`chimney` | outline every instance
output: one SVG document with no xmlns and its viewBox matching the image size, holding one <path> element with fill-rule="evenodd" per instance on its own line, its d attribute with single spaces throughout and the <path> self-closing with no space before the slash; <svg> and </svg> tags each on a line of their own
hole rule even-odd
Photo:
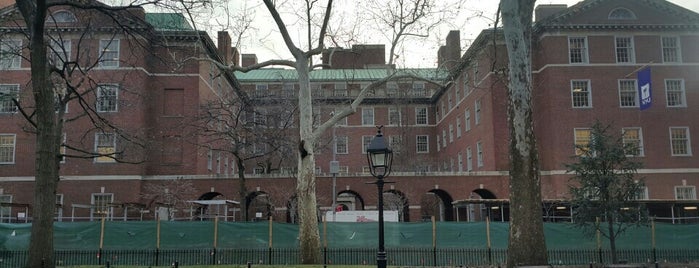
<svg viewBox="0 0 699 268">
<path fill-rule="evenodd" d="M 256 54 L 242 54 L 241 59 L 241 67 L 247 67 L 258 63 L 258 60 Z"/>
<path fill-rule="evenodd" d="M 221 56 L 223 60 L 223 63 L 227 65 L 231 64 L 232 58 L 232 53 L 231 40 L 230 36 L 227 31 L 219 31 L 218 34 L 218 51 Z"/>
<path fill-rule="evenodd" d="M 543 5 L 538 5 L 535 9 L 535 22 L 538 22 L 547 18 L 553 15 L 566 10 L 568 5 L 564 4 L 541 4 Z"/>
<path fill-rule="evenodd" d="M 456 65 L 461 56 L 460 37 L 460 30 L 451 30 L 447 36 L 446 41 L 446 45 L 439 48 L 438 53 L 438 67 L 444 67 L 450 69 Z"/>
</svg>

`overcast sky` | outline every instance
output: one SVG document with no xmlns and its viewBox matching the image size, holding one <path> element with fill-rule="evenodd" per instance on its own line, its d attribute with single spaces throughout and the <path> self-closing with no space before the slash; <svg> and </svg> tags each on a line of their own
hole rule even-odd
<svg viewBox="0 0 699 268">
<path fill-rule="evenodd" d="M 400 57 L 395 61 L 399 67 L 413 67 L 432 68 L 436 66 L 436 58 L 438 47 L 444 44 L 444 39 L 450 30 L 461 30 L 461 45 L 464 50 L 477 37 L 481 30 L 492 27 L 492 20 L 497 9 L 498 0 L 461 0 L 466 2 L 466 9 L 448 25 L 444 25 L 430 33 L 430 37 L 423 39 L 409 39 L 398 53 Z M 267 10 L 259 2 L 253 1 L 255 13 L 255 30 L 249 31 L 248 37 L 243 39 L 240 45 L 241 52 L 247 54 L 256 54 L 260 62 L 273 59 L 291 59 L 290 54 L 284 44 Z M 383 36 L 381 32 L 376 32 L 376 28 L 364 21 L 360 30 L 360 34 L 354 38 L 353 44 L 385 44 L 387 52 L 389 48 L 389 40 Z M 343 23 L 349 25 L 354 22 L 347 21 L 354 16 L 341 14 L 351 14 L 353 9 L 350 3 L 359 3 L 354 0 L 336 0 L 333 20 L 341 19 Z M 668 0 L 670 2 L 699 13 L 699 0 Z M 580 0 L 539 0 L 535 4 L 566 4 L 570 7 Z M 303 40 L 306 32 L 300 28 L 289 26 L 290 35 L 298 40 Z M 245 1 L 230 1 L 238 4 L 230 8 L 232 13 L 243 8 L 239 4 Z M 443 4 L 451 0 L 436 0 Z M 479 11 L 483 12 L 481 16 L 474 15 Z M 213 26 L 212 30 L 220 30 Z M 285 22 L 290 25 L 288 18 Z M 342 46 L 348 47 L 350 45 L 346 44 Z M 221 24 L 220 19 L 217 23 Z"/>
</svg>

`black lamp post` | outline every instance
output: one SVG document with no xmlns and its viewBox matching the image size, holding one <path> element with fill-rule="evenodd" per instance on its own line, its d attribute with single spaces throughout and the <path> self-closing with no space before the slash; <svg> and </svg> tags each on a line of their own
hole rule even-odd
<svg viewBox="0 0 699 268">
<path fill-rule="evenodd" d="M 381 131 L 382 126 L 378 127 L 377 135 L 372 139 L 367 148 L 367 156 L 371 174 L 378 179 L 370 184 L 377 184 L 378 194 L 378 222 L 379 226 L 378 233 L 379 237 L 377 257 L 377 268 L 387 268 L 387 262 L 384 241 L 384 228 L 383 205 L 383 188 L 385 183 L 390 183 L 383 180 L 390 174 L 392 161 L 392 150 L 387 145 Z"/>
</svg>

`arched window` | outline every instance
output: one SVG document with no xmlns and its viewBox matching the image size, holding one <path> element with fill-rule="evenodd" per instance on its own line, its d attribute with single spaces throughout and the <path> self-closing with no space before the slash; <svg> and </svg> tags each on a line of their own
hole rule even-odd
<svg viewBox="0 0 699 268">
<path fill-rule="evenodd" d="M 609 12 L 608 19 L 615 20 L 627 20 L 636 19 L 636 16 L 631 10 L 621 7 L 613 9 L 610 13 Z"/>
<path fill-rule="evenodd" d="M 73 13 L 70 12 L 65 10 L 61 10 L 55 12 L 51 14 L 47 20 L 47 21 L 52 22 L 59 23 L 63 23 L 76 22 L 77 20 Z"/>
</svg>

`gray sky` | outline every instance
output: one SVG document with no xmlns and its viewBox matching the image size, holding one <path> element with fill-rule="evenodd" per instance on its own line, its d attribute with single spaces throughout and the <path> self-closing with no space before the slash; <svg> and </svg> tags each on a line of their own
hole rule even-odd
<svg viewBox="0 0 699 268">
<path fill-rule="evenodd" d="M 395 63 L 400 67 L 414 67 L 431 68 L 436 66 L 436 57 L 439 46 L 444 44 L 445 37 L 450 30 L 461 30 L 461 45 L 464 50 L 470 43 L 482 30 L 492 26 L 494 16 L 499 1 L 493 0 L 464 0 L 468 10 L 455 17 L 450 23 L 432 31 L 428 38 L 420 39 L 413 38 L 406 41 L 404 46 L 398 51 L 399 56 Z M 284 44 L 266 8 L 257 1 L 253 1 L 247 6 L 254 10 L 254 29 L 248 32 L 248 36 L 242 39 L 240 46 L 242 53 L 251 54 L 256 54 L 260 62 L 273 59 L 291 59 L 290 54 Z M 354 39 L 353 44 L 385 44 L 388 53 L 390 41 L 370 23 L 362 22 L 360 32 Z M 354 8 L 351 3 L 358 3 L 359 0 L 336 0 L 333 20 L 341 19 L 343 24 L 350 25 L 355 22 L 350 21 L 353 16 Z M 668 0 L 670 2 L 699 13 L 699 0 Z M 300 46 L 299 40 L 304 40 L 305 32 L 301 27 L 295 27 L 288 25 L 290 34 Z M 535 4 L 566 4 L 570 7 L 581 0 L 540 0 Z M 288 14 L 282 14 L 288 24 L 292 24 L 296 15 Z M 231 13 L 243 9 L 240 3 L 246 1 L 230 1 L 235 3 L 239 6 L 231 7 Z M 482 12 L 480 16 L 475 15 L 478 11 Z M 450 0 L 441 0 L 448 4 Z M 211 30 L 221 30 L 214 27 Z M 345 43 L 343 47 L 349 47 Z M 221 24 L 220 20 L 216 23 Z"/>
</svg>

